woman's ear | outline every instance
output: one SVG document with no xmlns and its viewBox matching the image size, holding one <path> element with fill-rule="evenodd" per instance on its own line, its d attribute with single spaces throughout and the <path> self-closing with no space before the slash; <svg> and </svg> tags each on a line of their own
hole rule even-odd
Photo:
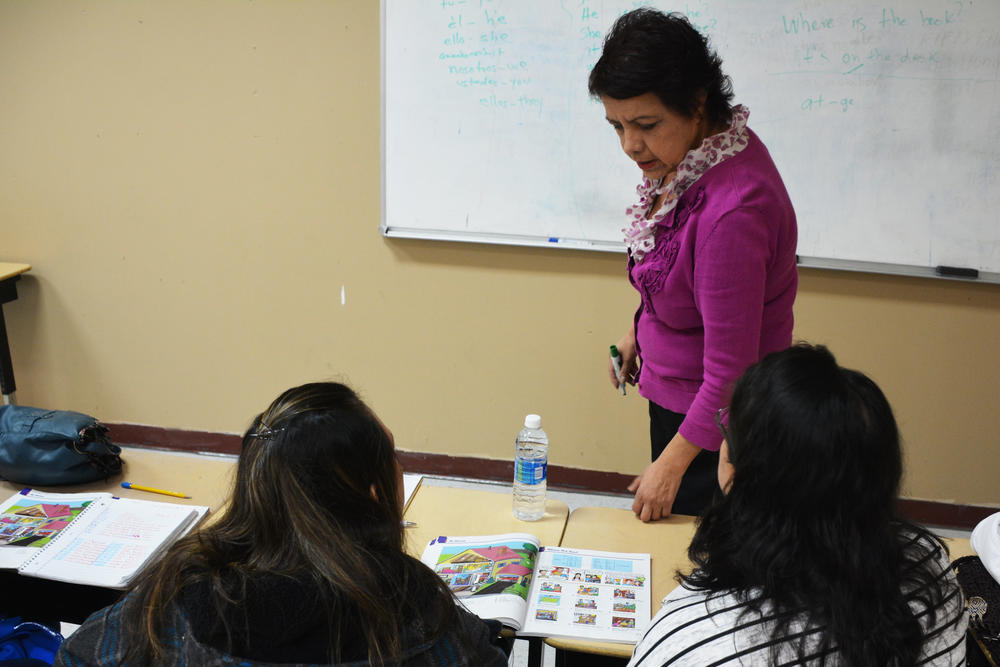
<svg viewBox="0 0 1000 667">
<path fill-rule="evenodd" d="M 373 483 L 370 488 L 370 494 L 373 499 L 377 502 L 379 501 L 378 495 L 377 493 L 375 484 Z"/>
<path fill-rule="evenodd" d="M 701 90 L 696 96 L 698 104 L 694 114 L 699 121 L 705 118 L 707 96 L 707 92 Z"/>
</svg>

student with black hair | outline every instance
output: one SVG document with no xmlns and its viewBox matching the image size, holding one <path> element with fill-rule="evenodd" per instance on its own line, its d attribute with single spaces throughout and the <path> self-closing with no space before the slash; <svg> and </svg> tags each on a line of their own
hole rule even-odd
<svg viewBox="0 0 1000 667">
<path fill-rule="evenodd" d="M 719 415 L 719 427 L 725 437 L 718 472 L 719 483 L 726 494 L 703 515 L 689 549 L 694 571 L 680 576 L 681 585 L 668 596 L 635 650 L 629 666 L 801 664 L 820 665 L 964 665 L 967 619 L 962 595 L 950 566 L 946 547 L 931 533 L 898 517 L 895 509 L 903 466 L 899 436 L 889 403 L 874 382 L 860 372 L 841 368 L 826 348 L 800 345 L 772 354 L 748 369 L 735 386 L 730 407 Z"/>
<path fill-rule="evenodd" d="M 403 551 L 402 476 L 391 433 L 349 387 L 335 383 L 313 383 L 286 390 L 252 424 L 243 438 L 232 496 L 219 518 L 172 545 L 162 558 L 146 569 L 122 601 L 91 616 L 62 646 L 55 665 L 261 665 L 282 664 L 440 666 L 506 666 L 506 653 L 494 644 L 495 634 L 486 623 L 461 608 L 437 574 Z"/>
</svg>

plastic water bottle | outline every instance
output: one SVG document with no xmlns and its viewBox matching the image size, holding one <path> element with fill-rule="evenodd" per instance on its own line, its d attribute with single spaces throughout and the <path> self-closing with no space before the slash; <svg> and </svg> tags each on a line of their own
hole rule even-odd
<svg viewBox="0 0 1000 667">
<path fill-rule="evenodd" d="M 516 518 L 527 521 L 538 520 L 544 516 L 547 484 L 547 467 L 548 437 L 541 427 L 541 417 L 536 414 L 530 414 L 525 417 L 524 427 L 518 434 L 515 441 L 515 475 L 513 489 L 513 513 Z"/>
</svg>

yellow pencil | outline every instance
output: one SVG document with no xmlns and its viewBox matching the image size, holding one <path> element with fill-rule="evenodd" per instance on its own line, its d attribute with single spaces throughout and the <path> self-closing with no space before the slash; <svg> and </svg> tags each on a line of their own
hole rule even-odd
<svg viewBox="0 0 1000 667">
<path fill-rule="evenodd" d="M 122 482 L 121 485 L 124 488 L 129 488 L 154 493 L 172 496 L 182 498 L 189 498 L 186 494 L 178 492 L 150 487 L 140 485 L 129 482 Z"/>
</svg>

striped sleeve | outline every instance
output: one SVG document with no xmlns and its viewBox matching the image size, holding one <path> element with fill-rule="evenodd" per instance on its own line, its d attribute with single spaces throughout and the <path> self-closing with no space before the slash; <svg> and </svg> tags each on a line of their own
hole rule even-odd
<svg viewBox="0 0 1000 667">
<path fill-rule="evenodd" d="M 806 652 L 804 659 L 807 664 L 818 664 L 832 657 L 836 664 L 836 647 L 821 650 L 823 627 L 807 627 L 800 614 L 776 612 L 766 600 L 750 608 L 748 601 L 731 593 L 711 593 L 686 589 L 680 586 L 664 599 L 662 608 L 654 617 L 645 635 L 635 647 L 629 667 L 744 665 L 774 664 L 773 655 L 790 664 L 800 664 L 797 649 L 801 644 Z M 918 664 L 959 666 L 966 665 L 965 642 L 968 619 L 960 589 L 943 551 L 934 554 L 941 575 L 920 588 L 907 591 L 908 599 L 925 632 Z M 923 605 L 927 585 L 943 591 L 944 597 L 932 615 Z M 784 626 L 788 633 L 777 639 L 770 637 L 775 623 Z"/>
<path fill-rule="evenodd" d="M 966 634 L 968 626 L 968 617 L 964 598 L 946 553 L 938 547 L 935 554 L 940 575 L 931 585 L 940 586 L 946 591 L 942 602 L 934 612 L 934 625 L 929 627 L 930 615 L 926 609 L 917 609 L 917 604 L 913 600 L 918 597 L 922 590 L 908 592 L 908 598 L 924 629 L 925 639 L 917 665 L 966 665 Z"/>
<path fill-rule="evenodd" d="M 689 666 L 756 664 L 768 664 L 772 649 L 781 651 L 770 637 L 770 628 L 775 623 L 788 624 L 792 630 L 790 636 L 782 639 L 780 643 L 799 640 L 802 636 L 821 632 L 819 628 L 804 629 L 794 615 L 774 612 L 767 604 L 762 605 L 760 613 L 748 609 L 747 601 L 743 601 L 732 594 L 710 594 L 677 587 L 664 601 L 663 606 L 653 619 L 644 637 L 636 646 L 629 667 L 659 667 L 663 665 Z"/>
</svg>

